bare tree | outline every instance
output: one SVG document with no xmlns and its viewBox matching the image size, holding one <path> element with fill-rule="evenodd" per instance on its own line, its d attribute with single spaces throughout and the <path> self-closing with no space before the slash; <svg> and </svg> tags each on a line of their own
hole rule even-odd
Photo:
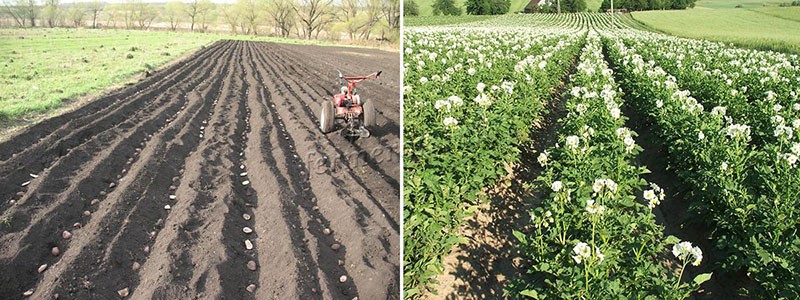
<svg viewBox="0 0 800 300">
<path fill-rule="evenodd" d="M 86 15 L 86 9 L 83 4 L 79 3 L 75 3 L 68 6 L 66 14 L 69 21 L 73 27 L 78 28 L 82 26 L 84 19 Z"/>
<path fill-rule="evenodd" d="M 21 7 L 17 5 L 19 1 L 3 0 L 3 6 L 4 10 L 8 15 L 12 17 L 15 22 L 21 27 L 25 27 L 25 18 L 22 11 Z"/>
<path fill-rule="evenodd" d="M 334 20 L 331 15 L 331 8 L 332 0 L 299 0 L 294 3 L 293 8 L 303 26 L 303 31 L 305 39 L 311 39 L 318 36 L 319 31 L 325 26 L 329 24 Z"/>
<path fill-rule="evenodd" d="M 382 20 L 383 14 L 381 0 L 369 0 L 365 10 L 365 19 L 363 23 L 359 28 L 361 33 L 360 34 L 360 38 L 363 39 L 368 40 L 374 28 L 378 22 Z"/>
<path fill-rule="evenodd" d="M 43 20 L 47 25 L 49 27 L 55 27 L 60 16 L 60 9 L 59 4 L 60 6 L 59 0 L 46 0 L 42 12 L 42 16 Z"/>
<path fill-rule="evenodd" d="M 98 1 L 100 0 L 93 0 L 92 2 L 88 3 L 87 7 L 87 11 L 90 16 L 91 16 L 92 20 L 92 28 L 97 28 L 97 23 L 98 15 L 103 11 L 105 3 Z"/>
<path fill-rule="evenodd" d="M 384 0 L 381 2 L 382 6 L 383 13 L 388 24 L 390 29 L 395 29 L 399 30 L 400 26 L 400 0 Z"/>
<path fill-rule="evenodd" d="M 171 31 L 175 31 L 180 20 L 180 17 L 186 9 L 185 5 L 179 0 L 173 0 L 166 4 L 164 8 L 163 16 L 169 21 Z"/>
<path fill-rule="evenodd" d="M 290 0 L 274 0 L 267 2 L 267 12 L 275 23 L 281 37 L 288 37 L 296 22 L 296 16 L 292 1 Z"/>
<path fill-rule="evenodd" d="M 135 13 L 134 9 L 135 3 L 131 1 L 126 1 L 121 7 L 121 15 L 123 19 L 126 29 L 131 29 L 135 27 L 136 19 Z"/>
<path fill-rule="evenodd" d="M 214 10 L 215 5 L 208 1 L 208 9 L 203 10 L 202 9 L 198 15 L 201 27 L 201 32 L 206 32 L 211 24 L 215 21 L 217 17 L 217 13 L 215 9 Z"/>
<path fill-rule="evenodd" d="M 237 0 L 235 6 L 235 10 L 240 16 L 240 22 L 245 25 L 247 29 L 246 32 L 248 34 L 252 32 L 254 35 L 258 35 L 258 25 L 260 18 L 259 12 L 261 11 L 258 6 L 256 0 Z"/>
<path fill-rule="evenodd" d="M 194 26 L 200 17 L 206 15 L 208 11 L 212 8 L 212 3 L 208 0 L 192 0 L 191 2 L 187 3 L 185 7 L 185 11 L 191 22 L 190 30 L 194 32 Z"/>
<path fill-rule="evenodd" d="M 240 17 L 237 10 L 236 10 L 235 6 L 231 5 L 220 5 L 221 9 L 220 9 L 222 16 L 224 22 L 229 25 L 233 34 L 237 34 L 237 28 L 240 24 Z"/>
<path fill-rule="evenodd" d="M 361 25 L 362 21 L 358 18 L 358 14 L 360 6 L 359 0 L 342 0 L 339 6 L 340 13 L 338 16 L 342 22 L 342 25 L 345 29 L 350 39 L 354 39 L 356 33 Z"/>
<path fill-rule="evenodd" d="M 138 26 L 139 29 L 148 29 L 152 23 L 158 15 L 157 11 L 155 7 L 141 1 L 136 1 L 131 5 L 132 11 L 132 15 L 134 20 Z"/>
</svg>

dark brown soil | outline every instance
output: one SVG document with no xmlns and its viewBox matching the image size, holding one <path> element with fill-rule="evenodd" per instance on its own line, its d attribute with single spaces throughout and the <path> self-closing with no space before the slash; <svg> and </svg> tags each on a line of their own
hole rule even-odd
<svg viewBox="0 0 800 300">
<path fill-rule="evenodd" d="M 30 289 L 35 299 L 118 299 L 117 291 L 128 287 L 131 299 L 288 299 L 292 298 L 375 299 L 396 298 L 399 292 L 399 57 L 398 53 L 353 48 L 286 45 L 225 40 L 201 50 L 190 57 L 133 85 L 101 97 L 77 110 L 36 124 L 0 145 L 0 261 L 0 299 L 19 299 Z M 337 68 L 347 75 L 383 70 L 382 79 L 360 85 L 361 96 L 373 100 L 380 115 L 372 137 L 351 142 L 338 133 L 322 134 L 316 125 L 320 103 L 332 96 Z M 53 246 L 61 248 L 59 257 L 50 253 Z M 62 239 L 64 229 L 73 233 L 70 239 Z M 49 264 L 46 272 L 36 272 L 41 264 Z M 245 239 L 252 241 L 253 250 L 245 249 Z M 256 271 L 248 270 L 249 261 L 255 262 Z M 249 284 L 257 286 L 253 293 L 246 291 Z M 254 229 L 252 233 L 243 233 L 244 226 Z"/>
</svg>

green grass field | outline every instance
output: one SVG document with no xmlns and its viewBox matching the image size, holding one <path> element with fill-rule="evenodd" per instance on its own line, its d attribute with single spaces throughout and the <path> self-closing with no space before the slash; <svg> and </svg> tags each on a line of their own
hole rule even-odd
<svg viewBox="0 0 800 300">
<path fill-rule="evenodd" d="M 174 59 L 182 54 L 214 41 L 215 37 L 211 35 L 157 32 L 102 30 L 37 29 L 1 29 L 0 34 L 0 120 L 5 121 L 31 113 L 42 112 L 60 107 L 67 100 L 121 83 L 135 74 L 160 65 Z"/>
<path fill-rule="evenodd" d="M 435 16 L 413 17 L 408 17 L 404 18 L 404 26 L 441 26 L 459 24 L 481 21 L 492 19 L 498 16 L 485 16 L 465 15 L 460 16 Z"/>
<path fill-rule="evenodd" d="M 678 11 L 655 11 L 635 12 L 630 15 L 634 20 L 640 22 L 643 26 L 652 30 L 683 37 L 704 39 L 732 43 L 740 47 L 794 53 L 800 53 L 800 22 L 796 20 L 800 11 L 797 7 L 769 7 L 754 9 L 721 9 L 700 8 Z"/>
<path fill-rule="evenodd" d="M 753 8 L 765 6 L 776 6 L 782 3 L 791 2 L 791 0 L 701 0 L 696 2 L 696 7 L 701 8 L 735 8 L 736 6 L 740 6 L 743 8 Z"/>
<path fill-rule="evenodd" d="M 433 15 L 431 6 L 434 2 L 434 0 L 414 0 L 419 7 L 420 13 L 420 17 L 431 16 Z M 511 2 L 509 10 L 509 14 L 511 14 L 523 11 L 530 1 L 531 0 L 511 0 Z M 586 0 L 587 8 L 594 12 L 598 10 L 603 0 Z M 464 10 L 464 6 L 465 0 L 456 0 L 457 5 L 462 8 L 462 12 L 466 13 Z M 432 25 L 442 25 L 440 24 L 429 24 Z M 408 17 L 405 22 L 408 23 Z"/>
<path fill-rule="evenodd" d="M 137 74 L 160 66 L 200 47 L 221 39 L 254 40 L 304 44 L 333 45 L 331 42 L 197 33 L 124 30 L 56 29 L 37 28 L 33 29 L 0 29 L 0 135 L 11 127 L 25 124 L 69 103 L 82 95 L 92 95 L 110 87 L 118 86 L 133 79 Z"/>
</svg>

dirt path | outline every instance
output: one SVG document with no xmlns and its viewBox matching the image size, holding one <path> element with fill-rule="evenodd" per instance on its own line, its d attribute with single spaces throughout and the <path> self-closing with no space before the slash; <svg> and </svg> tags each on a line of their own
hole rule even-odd
<svg viewBox="0 0 800 300">
<path fill-rule="evenodd" d="M 119 298 L 118 291 L 127 288 L 128 297 L 138 299 L 216 298 L 233 299 L 341 298 L 386 299 L 398 294 L 399 284 L 399 182 L 399 58 L 397 53 L 349 48 L 280 45 L 226 40 L 212 45 L 137 84 L 109 94 L 73 112 L 37 124 L 0 145 L 0 250 L 0 293 L 6 299 L 23 298 L 23 293 L 31 290 L 35 299 L 106 299 Z M 322 135 L 315 125 L 321 101 L 331 96 L 337 67 L 346 73 L 364 73 L 383 68 L 384 76 L 379 82 L 362 85 L 362 97 L 375 97 L 377 110 L 383 114 L 372 137 L 351 143 L 338 133 Z M 36 271 L 43 263 L 49 265 L 43 273 Z M 58 246 L 59 255 L 50 254 Z M 72 237 L 61 237 L 66 230 Z"/>
</svg>

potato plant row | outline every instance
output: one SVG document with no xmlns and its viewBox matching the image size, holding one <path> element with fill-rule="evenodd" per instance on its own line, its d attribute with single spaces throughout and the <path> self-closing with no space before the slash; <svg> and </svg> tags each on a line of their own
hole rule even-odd
<svg viewBox="0 0 800 300">
<path fill-rule="evenodd" d="M 621 91 L 604 59 L 600 37 L 592 31 L 588 35 L 576 72 L 570 79 L 571 86 L 565 104 L 567 115 L 559 123 L 559 143 L 538 155 L 538 161 L 545 170 L 537 181 L 538 190 L 547 191 L 540 205 L 529 213 L 534 230 L 528 233 L 515 232 L 525 257 L 530 263 L 528 272 L 534 280 L 516 279 L 508 288 L 513 295 L 545 299 L 684 299 L 704 281 L 710 278 L 710 274 L 700 274 L 693 280 L 681 280 L 685 268 L 699 265 L 703 261 L 702 250 L 688 242 L 681 242 L 674 236 L 665 237 L 662 226 L 656 223 L 653 209 L 663 201 L 667 201 L 665 193 L 656 183 L 648 183 L 639 176 L 648 170 L 636 164 L 635 160 L 641 149 L 635 142 L 636 133 L 625 126 L 627 118 L 620 110 L 623 103 Z M 679 271 L 675 273 L 668 265 L 675 265 Z M 673 261 L 664 263 L 665 258 Z"/>
<path fill-rule="evenodd" d="M 627 32 L 608 38 L 606 42 L 612 60 L 621 72 L 624 87 L 629 90 L 633 106 L 655 123 L 656 131 L 670 154 L 669 164 L 697 200 L 693 205 L 713 228 L 716 245 L 721 253 L 729 253 L 721 265 L 731 271 L 745 270 L 750 277 L 761 285 L 760 297 L 800 299 L 800 266 L 795 262 L 800 261 L 800 222 L 797 217 L 800 212 L 800 171 L 797 167 L 797 157 L 800 153 L 795 126 L 788 121 L 797 116 L 793 109 L 796 102 L 796 77 L 791 77 L 793 65 L 769 54 L 719 48 L 718 44 L 694 45 L 685 41 L 658 41 L 638 33 Z"/>
<path fill-rule="evenodd" d="M 404 262 L 404 282 L 406 297 L 413 297 L 422 291 L 442 269 L 442 256 L 449 252 L 461 239 L 456 233 L 463 219 L 471 213 L 484 189 L 491 186 L 519 156 L 518 146 L 527 140 L 530 127 L 543 111 L 543 99 L 549 98 L 552 88 L 559 83 L 581 48 L 582 38 L 568 30 L 544 31 L 457 28 L 431 29 L 409 29 L 405 32 L 404 55 Z"/>
</svg>

